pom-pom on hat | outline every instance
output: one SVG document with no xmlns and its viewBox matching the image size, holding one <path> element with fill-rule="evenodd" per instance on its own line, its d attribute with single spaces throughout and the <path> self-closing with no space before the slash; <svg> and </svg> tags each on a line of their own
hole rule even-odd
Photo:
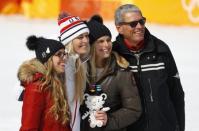
<svg viewBox="0 0 199 131">
<path fill-rule="evenodd" d="M 89 32 L 89 30 L 87 26 L 84 21 L 82 21 L 79 17 L 75 16 L 71 16 L 64 12 L 62 12 L 59 16 L 58 20 L 58 24 L 60 28 L 60 34 L 59 38 L 61 42 L 65 45 L 69 43 L 72 40 L 82 34 L 87 32 L 88 34 Z"/>
<path fill-rule="evenodd" d="M 35 50 L 36 58 L 42 63 L 43 63 L 47 62 L 49 58 L 55 54 L 58 50 L 63 49 L 66 47 L 60 42 L 55 40 L 43 38 L 44 37 L 37 37 L 33 35 L 31 37 L 30 35 L 27 39 L 26 45 L 29 50 Z"/>
<path fill-rule="evenodd" d="M 103 36 L 109 36 L 111 39 L 112 37 L 110 30 L 103 24 L 103 20 L 101 16 L 99 15 L 95 15 L 91 17 L 90 22 L 89 20 L 87 24 L 90 31 L 89 37 L 90 43 L 91 44 L 92 44 L 99 38 Z"/>
</svg>

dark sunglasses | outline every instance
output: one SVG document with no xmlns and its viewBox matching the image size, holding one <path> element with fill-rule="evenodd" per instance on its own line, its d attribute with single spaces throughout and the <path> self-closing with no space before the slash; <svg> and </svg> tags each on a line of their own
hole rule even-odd
<svg viewBox="0 0 199 131">
<path fill-rule="evenodd" d="M 62 51 L 55 53 L 55 57 L 56 56 L 60 58 L 64 58 L 64 56 L 68 56 L 68 53 L 64 52 L 60 52 Z"/>
<path fill-rule="evenodd" d="M 141 19 L 136 21 L 126 22 L 121 22 L 120 24 L 130 25 L 132 28 L 136 27 L 139 22 L 141 25 L 145 25 L 146 21 L 146 18 L 144 17 Z"/>
</svg>

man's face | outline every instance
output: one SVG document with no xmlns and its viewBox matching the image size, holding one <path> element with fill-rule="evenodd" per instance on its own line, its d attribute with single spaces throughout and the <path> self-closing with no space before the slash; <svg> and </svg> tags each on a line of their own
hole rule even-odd
<svg viewBox="0 0 199 131">
<path fill-rule="evenodd" d="M 145 18 L 143 17 L 142 16 L 139 12 L 127 12 L 129 13 L 125 13 L 122 15 L 123 21 L 118 27 L 117 25 L 118 32 L 124 36 L 124 38 L 128 40 L 132 43 L 138 43 L 144 39 L 145 27 Z"/>
</svg>

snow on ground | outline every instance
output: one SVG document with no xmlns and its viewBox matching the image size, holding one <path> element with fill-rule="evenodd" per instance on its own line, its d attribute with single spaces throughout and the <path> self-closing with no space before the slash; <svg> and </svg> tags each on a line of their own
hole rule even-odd
<svg viewBox="0 0 199 131">
<path fill-rule="evenodd" d="M 15 131 L 19 130 L 21 117 L 21 109 L 22 103 L 16 100 L 17 89 L 19 88 L 19 83 L 17 80 L 17 71 L 20 64 L 25 60 L 30 58 L 34 56 L 34 53 L 30 51 L 26 48 L 25 43 L 27 36 L 34 34 L 45 37 L 57 39 L 59 29 L 55 20 L 31 20 L 18 16 L 4 17 L 6 16 L 0 16 L 0 81 L 1 88 L 0 95 L 0 131 Z M 199 113 L 197 113 L 199 108 L 199 103 L 197 99 L 199 90 L 199 68 L 199 38 L 197 37 L 199 33 L 199 27 L 185 27 L 165 26 L 150 24 L 146 24 L 151 33 L 158 37 L 164 41 L 168 44 L 173 54 L 177 64 L 181 79 L 182 84 L 185 92 L 186 110 L 186 131 L 198 131 L 199 127 L 198 123 L 199 119 Z M 114 39 L 117 34 L 113 22 L 105 22 L 106 25 L 111 29 Z"/>
</svg>

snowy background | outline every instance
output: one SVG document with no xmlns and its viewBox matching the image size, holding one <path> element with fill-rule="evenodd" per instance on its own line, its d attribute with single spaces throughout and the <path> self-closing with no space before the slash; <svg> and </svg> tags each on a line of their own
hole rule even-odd
<svg viewBox="0 0 199 131">
<path fill-rule="evenodd" d="M 17 78 L 17 71 L 19 66 L 23 61 L 28 59 L 34 56 L 34 53 L 30 51 L 26 48 L 25 43 L 27 36 L 34 34 L 40 36 L 57 39 L 58 34 L 59 30 L 56 21 L 50 20 L 29 20 L 19 16 L 9 16 L 11 17 L 0 16 L 0 86 L 0 127 L 0 131 L 15 131 L 19 130 L 21 117 L 21 109 L 22 103 L 17 101 L 16 97 L 18 93 L 19 85 Z M 184 27 L 166 26 L 160 25 L 148 24 L 146 25 L 150 32 L 164 41 L 168 44 L 173 54 L 177 64 L 181 79 L 182 84 L 185 92 L 186 112 L 186 131 L 199 131 L 199 112 L 198 114 L 199 106 L 198 98 L 199 90 L 199 49 L 199 38 L 196 36 L 199 36 L 199 27 Z M 117 33 L 113 22 L 104 22 L 111 30 L 113 35 L 113 41 Z"/>
</svg>

